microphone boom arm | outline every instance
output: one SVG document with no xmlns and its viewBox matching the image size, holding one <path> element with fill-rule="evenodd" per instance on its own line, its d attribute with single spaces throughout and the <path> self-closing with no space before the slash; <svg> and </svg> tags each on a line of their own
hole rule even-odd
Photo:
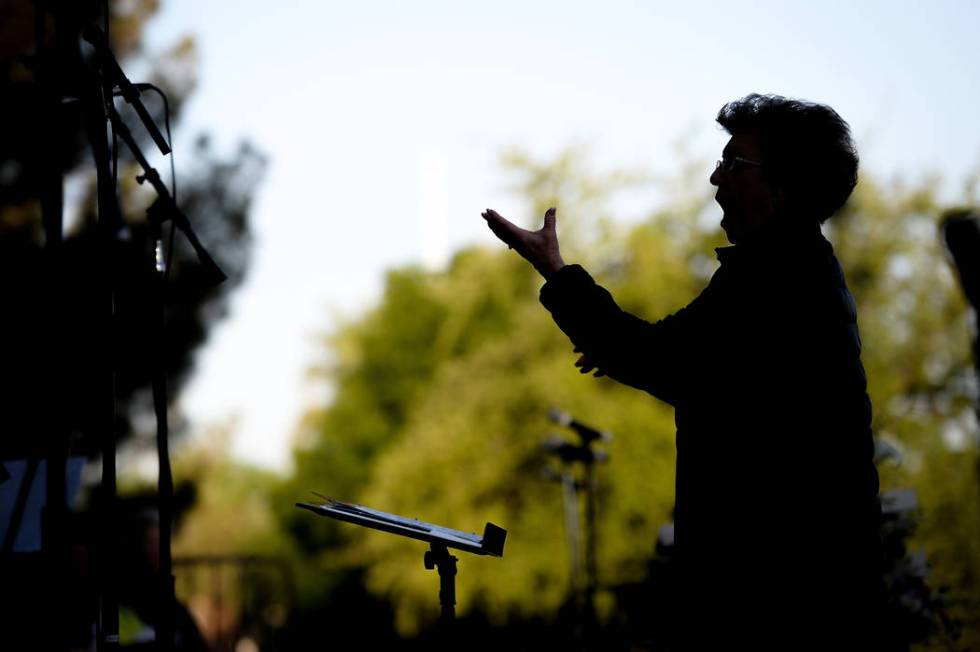
<svg viewBox="0 0 980 652">
<path fill-rule="evenodd" d="M 209 254 L 195 233 L 188 218 L 180 211 L 159 174 L 149 163 L 136 143 L 131 133 L 111 103 L 107 103 L 108 116 L 115 132 L 127 146 L 143 170 L 143 175 L 137 176 L 136 180 L 141 184 L 148 181 L 155 190 L 159 198 L 150 209 L 151 219 L 158 218 L 161 224 L 169 219 L 184 233 L 213 285 L 217 285 L 226 280 L 227 276 Z"/>
</svg>

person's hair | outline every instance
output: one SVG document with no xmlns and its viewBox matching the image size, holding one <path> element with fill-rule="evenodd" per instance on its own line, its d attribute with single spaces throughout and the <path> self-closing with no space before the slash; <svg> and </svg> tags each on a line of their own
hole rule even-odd
<svg viewBox="0 0 980 652">
<path fill-rule="evenodd" d="M 823 222 L 843 206 L 857 183 L 858 157 L 848 124 L 831 108 L 825 105 L 773 95 L 752 94 L 727 104 L 718 112 L 717 121 L 731 135 L 754 133 L 759 136 L 763 160 L 763 170 L 770 183 L 785 194 L 789 210 L 798 216 Z"/>
</svg>

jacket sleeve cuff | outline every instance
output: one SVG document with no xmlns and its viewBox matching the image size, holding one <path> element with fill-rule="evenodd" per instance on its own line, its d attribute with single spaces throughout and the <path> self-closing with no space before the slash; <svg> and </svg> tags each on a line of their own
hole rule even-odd
<svg viewBox="0 0 980 652">
<path fill-rule="evenodd" d="M 582 289 L 595 284 L 591 276 L 579 264 L 571 264 L 563 267 L 551 275 L 540 291 L 539 297 L 542 304 L 550 310 L 565 302 L 569 298 L 576 295 L 581 296 Z"/>
</svg>

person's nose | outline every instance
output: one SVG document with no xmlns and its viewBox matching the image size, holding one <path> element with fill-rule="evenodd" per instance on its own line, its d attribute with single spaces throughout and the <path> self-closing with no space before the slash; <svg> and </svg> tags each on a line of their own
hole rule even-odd
<svg viewBox="0 0 980 652">
<path fill-rule="evenodd" d="M 716 186 L 720 186 L 723 179 L 723 173 L 720 167 L 716 167 L 712 172 L 709 178 L 710 184 Z"/>
</svg>

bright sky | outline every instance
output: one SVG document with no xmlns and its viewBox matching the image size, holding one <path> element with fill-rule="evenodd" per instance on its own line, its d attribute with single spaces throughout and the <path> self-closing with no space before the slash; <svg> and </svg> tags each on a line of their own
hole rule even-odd
<svg viewBox="0 0 980 652">
<path fill-rule="evenodd" d="M 722 104 L 751 92 L 771 92 L 829 103 L 852 125 L 865 169 L 884 175 L 943 172 L 954 197 L 967 173 L 980 165 L 980 127 L 977 123 L 980 3 L 922 1 L 740 2 L 543 2 L 499 0 L 492 2 L 321 2 L 229 0 L 166 0 L 147 31 L 149 50 L 163 50 L 185 34 L 196 37 L 201 55 L 200 84 L 184 111 L 176 156 L 190 152 L 190 137 L 204 130 L 229 152 L 241 138 L 252 141 L 271 158 L 271 166 L 254 204 L 255 251 L 248 279 L 235 296 L 230 317 L 215 330 L 199 362 L 198 374 L 181 399 L 197 431 L 235 415 L 239 421 L 233 450 L 240 458 L 276 469 L 287 469 L 292 432 L 306 404 L 327 399 L 322 388 L 310 389 L 305 370 L 324 355 L 318 337 L 334 328 L 336 314 L 354 315 L 378 297 L 385 268 L 412 262 L 438 266 L 454 248 L 470 243 L 495 244 L 478 213 L 487 206 L 524 221 L 520 199 L 510 194 L 497 157 L 504 148 L 517 145 L 539 156 L 551 156 L 573 142 L 592 145 L 598 168 L 628 167 L 666 173 L 675 164 L 672 143 L 687 134 L 695 154 L 713 162 L 726 140 L 712 120 Z"/>
</svg>

